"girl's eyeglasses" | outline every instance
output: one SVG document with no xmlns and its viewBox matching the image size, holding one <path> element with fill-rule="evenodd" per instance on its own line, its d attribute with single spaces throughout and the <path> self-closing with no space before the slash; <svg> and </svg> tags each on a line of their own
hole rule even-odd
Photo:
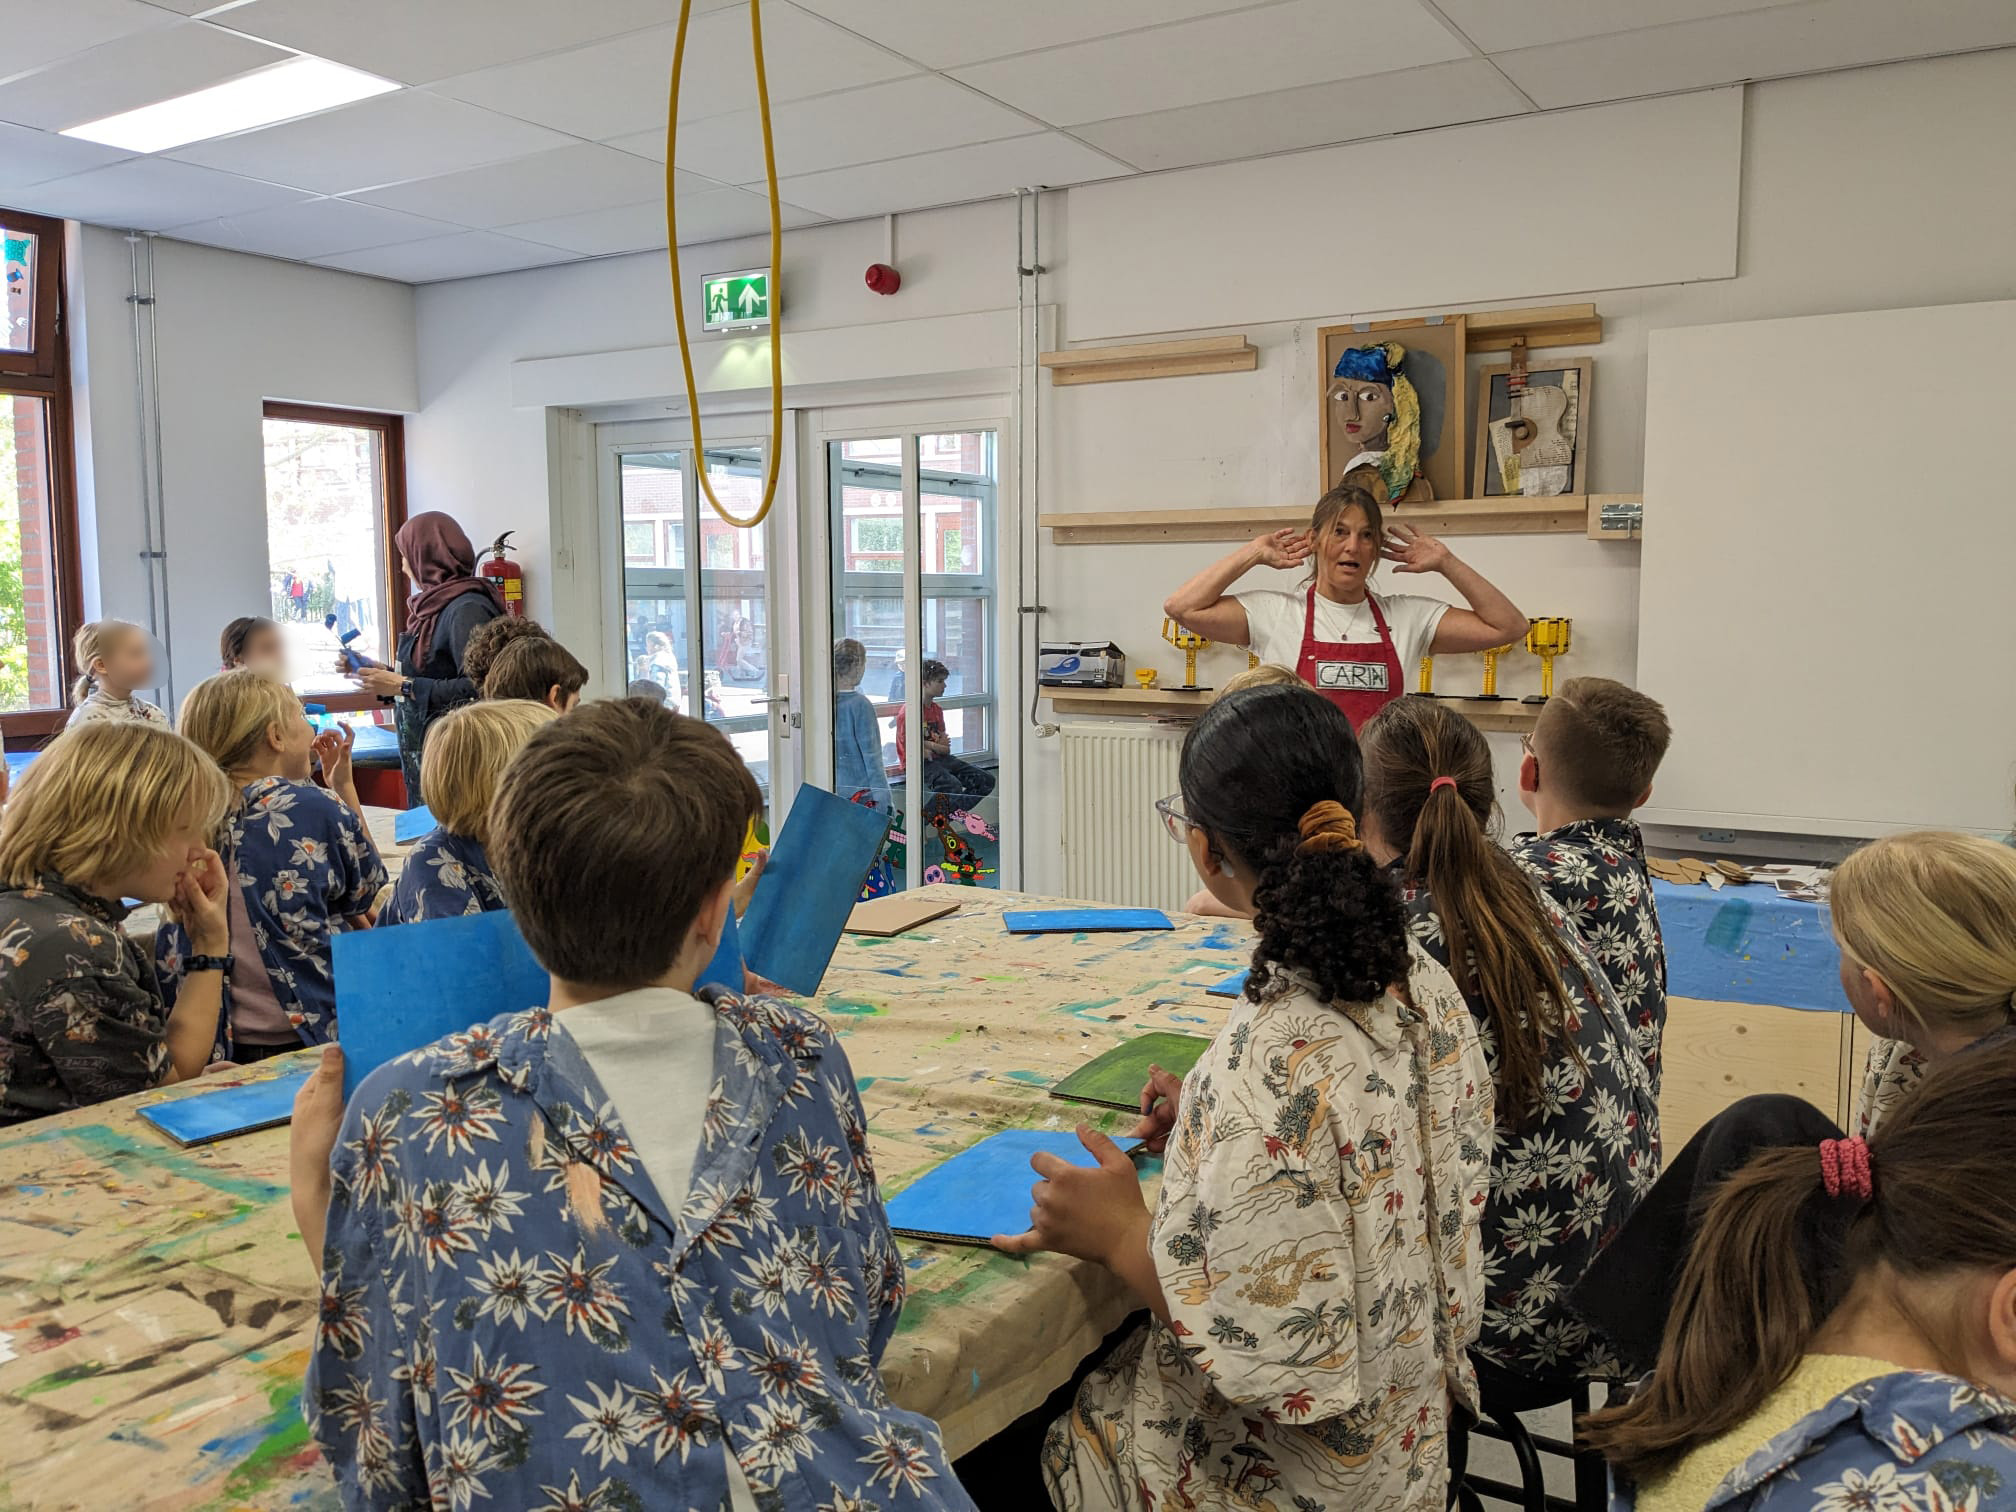
<svg viewBox="0 0 2016 1512">
<path fill-rule="evenodd" d="M 1188 831 L 1198 827 L 1195 822 L 1183 813 L 1180 808 L 1181 794 L 1173 794 L 1156 801 L 1154 807 L 1161 816 L 1166 830 L 1172 839 L 1185 844 Z"/>
</svg>

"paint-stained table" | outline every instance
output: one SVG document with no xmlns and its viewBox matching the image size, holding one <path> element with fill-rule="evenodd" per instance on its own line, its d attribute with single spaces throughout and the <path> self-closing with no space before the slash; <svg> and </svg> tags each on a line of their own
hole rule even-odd
<svg viewBox="0 0 2016 1512">
<path fill-rule="evenodd" d="M 306 1435 L 299 1403 L 317 1287 L 287 1204 L 285 1129 L 180 1151 L 137 1118 L 136 1107 L 192 1091 L 174 1087 L 24 1126 L 0 1137 L 0 1508 L 315 1509 L 337 1505 L 331 1477 Z M 1144 1028 L 1215 1032 L 1228 1005 L 1204 990 L 1245 963 L 1247 926 L 1181 918 L 1170 933 L 1018 937 L 1005 934 L 1000 910 L 1042 900 L 949 888 L 961 911 L 897 939 L 844 938 L 816 1004 L 843 1037 L 870 1119 L 871 1145 L 885 1191 L 894 1191 L 947 1156 L 1002 1127 L 1064 1127 L 1080 1118 L 1111 1131 L 1127 1116 L 1052 1101 L 1046 1089 L 1085 1060 Z M 896 1401 L 937 1418 L 956 1457 L 1036 1406 L 1126 1314 L 1131 1304 L 1104 1269 L 1050 1255 L 1022 1261 L 982 1250 L 903 1240 L 911 1294 L 883 1367 Z M 242 1075 L 275 1074 L 296 1059 L 286 1056 Z"/>
</svg>

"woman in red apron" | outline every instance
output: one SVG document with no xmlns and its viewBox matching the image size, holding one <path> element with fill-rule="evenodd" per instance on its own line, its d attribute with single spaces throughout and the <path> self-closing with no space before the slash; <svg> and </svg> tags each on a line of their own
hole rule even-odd
<svg viewBox="0 0 2016 1512">
<path fill-rule="evenodd" d="M 1165 613 L 1189 629 L 1217 642 L 1246 646 L 1263 660 L 1287 666 L 1341 709 L 1357 729 L 1407 688 L 1407 674 L 1426 655 L 1481 651 L 1519 640 L 1526 633 L 1526 616 L 1502 593 L 1439 540 L 1398 523 L 1388 528 L 1373 492 L 1348 480 L 1319 501 L 1307 532 L 1285 530 L 1254 540 L 1189 580 L 1164 602 Z M 1439 573 L 1469 606 L 1460 608 L 1426 596 L 1372 593 L 1369 580 L 1382 558 L 1400 573 Z M 1229 588 L 1256 565 L 1288 570 L 1307 563 L 1311 579 L 1300 591 L 1256 590 L 1232 596 Z"/>
</svg>

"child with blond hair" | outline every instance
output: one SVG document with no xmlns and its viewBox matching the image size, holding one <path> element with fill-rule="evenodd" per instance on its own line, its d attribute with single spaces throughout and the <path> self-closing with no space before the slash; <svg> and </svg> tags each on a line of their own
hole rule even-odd
<svg viewBox="0 0 2016 1512">
<path fill-rule="evenodd" d="M 73 658 L 80 672 L 71 689 L 73 708 L 64 728 L 71 729 L 96 721 L 169 725 L 167 714 L 157 706 L 136 696 L 134 689 L 154 686 L 156 676 L 150 637 L 140 626 L 124 620 L 108 619 L 83 624 L 72 639 Z"/>
</svg>

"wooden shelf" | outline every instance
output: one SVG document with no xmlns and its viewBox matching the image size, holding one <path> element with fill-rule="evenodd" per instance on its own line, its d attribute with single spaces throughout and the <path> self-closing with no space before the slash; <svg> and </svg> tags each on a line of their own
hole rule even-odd
<svg viewBox="0 0 2016 1512">
<path fill-rule="evenodd" d="M 1053 384 L 1060 386 L 1255 370 L 1259 354 L 1243 335 L 1217 337 L 1060 350 L 1039 354 L 1038 364 L 1050 371 Z"/>
<path fill-rule="evenodd" d="M 1055 544 L 1072 545 L 1241 541 L 1282 528 L 1306 529 L 1310 516 L 1309 509 L 1234 508 L 1043 514 L 1038 525 L 1052 531 Z M 1633 539 L 1634 531 L 1598 532 L 1602 503 L 1629 501 L 1638 495 L 1574 495 L 1549 498 L 1505 498 L 1435 501 L 1387 510 L 1386 521 L 1406 524 L 1438 536 L 1572 534 L 1607 540 Z"/>
<path fill-rule="evenodd" d="M 1466 315 L 1466 343 L 1470 353 L 1510 351 L 1515 339 L 1523 338 L 1528 349 L 1598 345 L 1603 339 L 1603 322 L 1593 303 L 1583 304 L 1472 312 Z"/>
<path fill-rule="evenodd" d="M 1216 690 L 1186 691 L 1171 689 L 1045 687 L 1040 694 L 1056 713 L 1108 717 L 1138 717 L 1172 719 L 1196 718 L 1217 696 Z M 1458 696 L 1438 696 L 1440 701 L 1466 717 L 1481 730 L 1493 732 L 1527 732 L 1535 727 L 1540 706 L 1512 699 L 1491 700 Z"/>
</svg>

